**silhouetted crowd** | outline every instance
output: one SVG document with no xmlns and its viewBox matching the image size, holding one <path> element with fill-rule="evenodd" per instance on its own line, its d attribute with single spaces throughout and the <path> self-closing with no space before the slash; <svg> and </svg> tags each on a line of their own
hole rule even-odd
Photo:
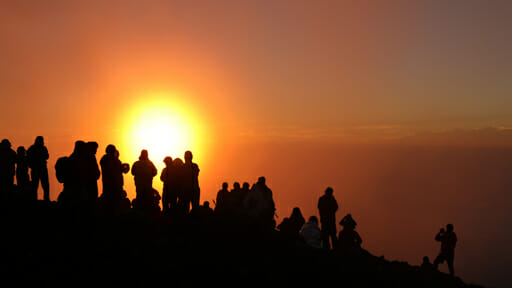
<svg viewBox="0 0 512 288">
<path fill-rule="evenodd" d="M 153 187 L 153 179 L 157 174 L 157 169 L 149 157 L 147 150 L 142 150 L 138 160 L 132 165 L 131 169 L 136 189 L 136 198 L 131 201 L 127 198 L 127 194 L 123 186 L 124 182 L 123 175 L 131 171 L 129 164 L 120 162 L 118 149 L 112 143 L 106 147 L 105 153 L 100 160 L 101 172 L 97 162 L 96 155 L 98 146 L 96 142 L 76 141 L 73 153 L 69 156 L 59 158 L 55 167 L 58 180 L 63 183 L 64 189 L 59 195 L 58 202 L 67 209 L 75 211 L 81 215 L 92 216 L 91 212 L 106 216 L 114 216 L 132 209 L 148 216 L 157 215 L 161 212 L 165 215 L 188 214 L 191 209 L 199 208 L 200 191 L 198 180 L 199 166 L 191 161 L 193 157 L 190 151 L 185 152 L 185 163 L 179 157 L 173 160 L 169 156 L 164 159 L 166 165 L 161 174 L 160 178 L 164 185 L 162 196 Z M 98 198 L 98 188 L 97 183 L 101 173 L 103 188 L 102 194 Z M 161 200 L 163 209 L 159 209 Z"/>
<path fill-rule="evenodd" d="M 275 218 L 275 206 L 272 190 L 267 186 L 265 177 L 261 177 L 253 184 L 235 182 L 230 191 L 227 183 L 223 183 L 216 196 L 214 211 L 207 200 L 200 206 L 199 166 L 192 161 L 194 155 L 189 151 L 185 152 L 184 159 L 167 157 L 163 161 L 166 166 L 161 172 L 160 179 L 163 183 L 162 195 L 153 187 L 153 179 L 159 172 L 149 157 L 147 150 L 142 150 L 138 160 L 131 166 L 121 161 L 119 152 L 114 145 L 108 145 L 98 164 L 96 156 L 99 145 L 95 142 L 76 141 L 73 152 L 68 156 L 59 158 L 55 165 L 57 180 L 63 184 L 63 191 L 58 195 L 57 206 L 70 218 L 113 217 L 132 211 L 151 217 L 160 215 L 173 218 L 185 217 L 189 215 L 206 219 L 215 216 L 217 220 L 236 229 L 237 225 L 249 226 L 258 231 L 271 231 L 278 230 L 287 243 L 300 247 L 323 250 L 336 249 L 345 253 L 356 253 L 361 250 L 362 238 L 356 230 L 357 223 L 349 213 L 338 224 L 343 227 L 337 235 L 336 213 L 339 208 L 338 203 L 333 194 L 334 190 L 329 186 L 318 200 L 319 219 L 315 216 L 309 216 L 307 223 L 299 207 L 293 208 L 290 216 L 285 218 L 277 225 Z M 49 155 L 42 136 L 38 136 L 27 151 L 22 145 L 15 152 L 6 138 L 0 142 L 0 200 L 3 208 L 16 201 L 36 201 L 39 182 L 43 190 L 43 201 L 50 202 L 47 162 Z M 422 269 L 429 270 L 437 270 L 437 266 L 446 261 L 451 275 L 453 275 L 454 252 L 457 240 L 452 224 L 449 224 L 435 236 L 435 240 L 441 242 L 441 251 L 432 264 L 426 255 L 423 260 Z M 124 175 L 131 171 L 134 178 L 136 190 L 136 198 L 130 201 L 124 188 Z M 97 182 L 101 175 L 103 191 L 99 194 Z"/>
<path fill-rule="evenodd" d="M 49 202 L 49 183 L 47 165 L 49 154 L 47 149 L 44 145 L 44 140 L 42 136 L 37 136 L 34 143 L 27 151 L 24 146 L 18 147 L 16 153 L 11 147 L 10 140 L 4 139 L 0 142 L 0 200 L 3 205 L 15 199 L 30 200 L 37 200 L 37 192 L 40 182 L 43 189 L 44 200 Z M 16 178 L 17 186 L 14 185 L 14 178 Z M 29 167 L 30 169 L 30 178 L 29 175 Z"/>
</svg>

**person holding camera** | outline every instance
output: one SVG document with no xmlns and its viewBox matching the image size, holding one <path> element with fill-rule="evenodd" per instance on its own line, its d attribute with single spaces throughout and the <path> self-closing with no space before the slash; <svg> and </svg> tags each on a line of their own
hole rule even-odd
<svg viewBox="0 0 512 288">
<path fill-rule="evenodd" d="M 434 261 L 434 265 L 437 270 L 439 264 L 442 263 L 447 262 L 450 274 L 450 275 L 454 276 L 454 266 L 453 268 L 454 260 L 454 252 L 456 245 L 457 241 L 457 237 L 454 231 L 453 232 L 454 228 L 452 224 L 446 224 L 446 232 L 444 228 L 441 228 L 439 233 L 435 236 L 435 240 L 441 242 L 441 251 Z"/>
</svg>

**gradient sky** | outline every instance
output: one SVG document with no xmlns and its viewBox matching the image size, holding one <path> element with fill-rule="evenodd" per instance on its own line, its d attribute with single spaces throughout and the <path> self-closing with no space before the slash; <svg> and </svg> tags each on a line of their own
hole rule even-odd
<svg viewBox="0 0 512 288">
<path fill-rule="evenodd" d="M 306 217 L 317 212 L 314 205 L 324 188 L 374 190 L 359 187 L 373 174 L 371 184 L 394 185 L 383 180 L 385 176 L 376 172 L 378 168 L 386 169 L 404 156 L 392 149 L 368 154 L 378 144 L 395 145 L 512 147 L 512 56 L 512 1 L 303 1 L 1 1 L 0 6 L 0 129 L 2 138 L 9 138 L 14 145 L 31 145 L 36 135 L 44 135 L 51 154 L 49 166 L 53 167 L 57 158 L 71 153 L 74 141 L 78 139 L 99 141 L 101 156 L 107 143 L 118 144 L 122 160 L 132 163 L 138 152 L 130 141 L 134 111 L 145 103 L 162 100 L 181 111 L 195 134 L 190 144 L 201 167 L 201 184 L 204 200 L 213 199 L 221 181 L 255 181 L 259 175 L 267 175 L 276 195 L 280 215 L 287 215 L 294 205 L 302 205 Z M 422 255 L 413 254 L 416 246 L 400 253 L 399 246 L 370 240 L 370 250 L 417 263 Z M 477 260 L 472 259 L 461 272 L 472 280 L 498 284 L 510 283 L 489 272 L 478 270 Z M 376 215 L 361 208 L 378 209 L 362 194 L 348 196 L 364 220 Z M 294 174 L 298 163 L 309 163 L 301 170 L 308 183 L 291 183 L 286 176 Z M 426 221 L 431 226 L 423 231 L 428 237 L 448 220 Z M 501 154 L 471 152 L 471 158 L 502 159 Z M 349 157 L 345 145 L 361 144 L 365 146 Z M 386 238 L 375 223 L 365 234 Z M 56 200 L 60 187 L 53 178 L 51 196 Z M 510 248 L 501 260 L 512 264 Z M 432 157 L 439 166 L 444 160 L 441 154 Z M 443 176 L 438 169 L 424 178 Z M 432 152 L 416 151 L 420 158 Z M 404 170 L 415 166 L 410 163 L 403 163 Z M 468 224 L 466 234 L 476 233 Z M 510 216 L 498 215 L 499 219 L 508 221 Z M 174 156 L 180 156 L 181 151 L 168 151 Z M 434 242 L 429 248 L 436 252 L 438 248 Z M 128 195 L 133 195 L 133 187 L 127 187 Z M 496 199 L 504 196 L 496 189 Z M 160 166 L 162 159 L 153 159 Z M 347 174 L 355 176 L 350 182 Z M 323 156 L 315 158 L 320 150 Z M 327 164 L 321 161 L 331 157 Z"/>
</svg>

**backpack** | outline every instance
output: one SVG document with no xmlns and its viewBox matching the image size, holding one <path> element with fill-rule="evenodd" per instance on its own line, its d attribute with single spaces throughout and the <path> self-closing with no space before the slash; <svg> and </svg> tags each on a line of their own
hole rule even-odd
<svg viewBox="0 0 512 288">
<path fill-rule="evenodd" d="M 58 159 L 55 165 L 56 175 L 57 178 L 60 183 L 64 183 L 67 180 L 69 171 L 69 158 L 67 157 L 62 157 Z"/>
</svg>

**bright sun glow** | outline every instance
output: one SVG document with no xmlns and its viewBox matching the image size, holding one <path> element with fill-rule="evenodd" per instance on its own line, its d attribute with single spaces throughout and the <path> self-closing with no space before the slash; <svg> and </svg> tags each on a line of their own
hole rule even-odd
<svg viewBox="0 0 512 288">
<path fill-rule="evenodd" d="M 150 159 L 157 167 L 159 171 L 163 168 L 163 159 L 167 156 L 183 158 L 184 151 L 191 150 L 195 156 L 200 152 L 199 141 L 202 137 L 202 131 L 200 121 L 184 105 L 165 97 L 158 97 L 155 99 L 148 99 L 146 98 L 135 106 L 131 108 L 131 116 L 128 120 L 128 124 L 127 143 L 130 148 L 130 158 L 136 160 L 142 149 L 148 150 Z"/>
<path fill-rule="evenodd" d="M 152 108 L 144 113 L 138 123 L 134 128 L 133 135 L 133 140 L 136 147 L 149 150 L 152 155 L 154 155 L 160 159 L 165 156 L 186 150 L 190 142 L 189 128 L 187 128 L 185 123 L 169 110 Z"/>
</svg>

